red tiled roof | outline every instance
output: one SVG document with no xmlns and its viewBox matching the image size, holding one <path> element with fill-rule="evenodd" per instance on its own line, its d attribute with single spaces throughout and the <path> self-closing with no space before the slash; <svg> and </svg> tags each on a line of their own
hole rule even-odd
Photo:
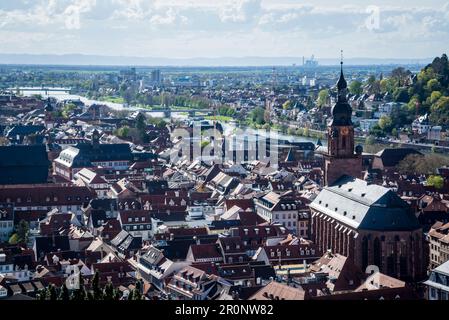
<svg viewBox="0 0 449 320">
<path fill-rule="evenodd" d="M 16 207 L 33 207 L 40 206 L 44 207 L 66 205 L 80 205 L 96 197 L 96 193 L 90 190 L 86 187 L 60 185 L 58 184 L 41 184 L 39 185 L 20 185 L 0 186 L 0 202 L 6 203 L 10 202 L 15 204 Z"/>
</svg>

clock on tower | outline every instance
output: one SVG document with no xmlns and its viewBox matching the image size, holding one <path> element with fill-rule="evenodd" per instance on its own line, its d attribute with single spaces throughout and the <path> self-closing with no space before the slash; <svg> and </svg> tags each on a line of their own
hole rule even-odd
<svg viewBox="0 0 449 320">
<path fill-rule="evenodd" d="M 351 119 L 352 115 L 352 109 L 347 100 L 347 83 L 344 77 L 343 70 L 343 62 L 342 60 L 340 77 L 337 84 L 338 96 L 337 102 L 332 109 L 332 120 L 329 125 L 328 130 L 328 152 L 325 158 L 325 181 L 326 185 L 330 185 L 344 174 L 359 178 L 362 176 L 362 163 L 361 152 L 355 153 L 354 127 Z"/>
</svg>

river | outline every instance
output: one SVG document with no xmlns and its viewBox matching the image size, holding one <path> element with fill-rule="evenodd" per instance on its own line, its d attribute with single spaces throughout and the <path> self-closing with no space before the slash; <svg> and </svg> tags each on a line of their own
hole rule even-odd
<svg viewBox="0 0 449 320">
<path fill-rule="evenodd" d="M 38 87 L 36 88 L 18 88 L 19 92 L 25 96 L 41 95 L 44 98 L 54 98 L 59 101 L 72 100 L 78 100 L 89 106 L 96 104 L 105 105 L 114 110 L 118 111 L 122 110 L 133 111 L 141 110 L 147 112 L 151 112 L 151 116 L 158 118 L 162 118 L 165 116 L 163 112 L 153 111 L 136 107 L 125 107 L 123 104 L 89 99 L 79 95 L 70 94 L 70 88 L 51 88 L 43 89 Z M 315 144 L 317 143 L 317 139 L 311 138 L 284 134 L 277 132 L 271 133 L 272 137 L 281 140 L 287 140 L 291 142 L 311 142 Z M 264 130 L 260 130 L 247 128 L 245 131 L 250 135 L 255 135 L 266 136 L 267 132 Z M 172 119 L 185 120 L 189 117 L 184 112 L 180 111 L 178 112 L 172 112 Z M 223 125 L 225 132 L 225 134 L 233 131 L 237 127 L 233 124 L 227 123 Z M 326 146 L 326 140 L 321 142 Z M 14 92 L 18 89 L 10 89 Z"/>
</svg>

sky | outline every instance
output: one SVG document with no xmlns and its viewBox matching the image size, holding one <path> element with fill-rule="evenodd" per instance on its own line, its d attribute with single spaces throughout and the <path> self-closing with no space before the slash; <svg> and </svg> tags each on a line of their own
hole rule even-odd
<svg viewBox="0 0 449 320">
<path fill-rule="evenodd" d="M 178 58 L 217 57 L 298 57 L 314 55 L 319 58 L 335 58 L 343 48 L 346 57 L 389 58 L 424 58 L 433 57 L 449 51 L 449 0 L 375 0 L 371 1 L 357 0 L 312 0 L 308 1 L 282 0 L 13 0 L 0 0 L 0 53 L 63 54 Z"/>
</svg>

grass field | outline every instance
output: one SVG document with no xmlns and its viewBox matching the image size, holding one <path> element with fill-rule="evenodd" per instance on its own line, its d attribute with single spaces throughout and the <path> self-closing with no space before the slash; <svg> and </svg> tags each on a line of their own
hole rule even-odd
<svg viewBox="0 0 449 320">
<path fill-rule="evenodd" d="M 229 122 L 235 119 L 231 118 L 233 117 L 223 116 L 215 116 L 217 117 L 212 116 L 208 116 L 204 118 L 207 120 L 212 120 L 216 119 L 218 121 L 225 122 Z"/>
<path fill-rule="evenodd" d="M 108 96 L 100 98 L 101 101 L 105 101 L 107 102 L 123 104 L 124 103 L 124 99 L 121 97 L 117 97 Z"/>
</svg>

